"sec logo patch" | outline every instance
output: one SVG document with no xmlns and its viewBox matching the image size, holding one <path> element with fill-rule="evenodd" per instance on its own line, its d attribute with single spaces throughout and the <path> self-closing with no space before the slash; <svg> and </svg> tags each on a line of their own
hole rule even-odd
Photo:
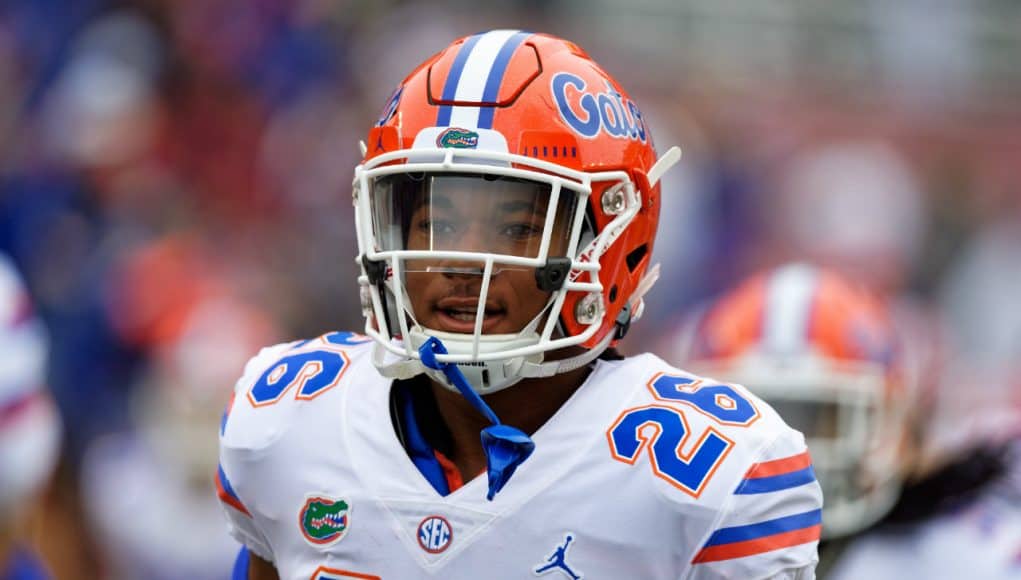
<svg viewBox="0 0 1021 580">
<path fill-rule="evenodd" d="M 452 527 L 446 519 L 440 516 L 429 516 L 423 520 L 419 525 L 417 534 L 418 542 L 421 548 L 429 553 L 436 554 L 440 553 L 448 548 L 452 540 L 453 534 Z"/>
</svg>

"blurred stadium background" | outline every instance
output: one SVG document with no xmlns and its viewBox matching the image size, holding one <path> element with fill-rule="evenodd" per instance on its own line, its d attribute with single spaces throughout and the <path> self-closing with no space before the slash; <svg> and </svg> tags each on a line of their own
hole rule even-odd
<svg viewBox="0 0 1021 580">
<path fill-rule="evenodd" d="M 681 144 L 686 158 L 666 183 L 657 253 L 665 274 L 650 297 L 649 315 L 623 345 L 628 352 L 652 349 L 668 357 L 676 320 L 696 305 L 753 271 L 795 258 L 836 264 L 893 296 L 906 297 L 949 330 L 940 375 L 954 376 L 954 410 L 986 398 L 1018 403 L 1021 375 L 1021 3 L 1006 0 L 790 1 L 606 0 L 378 1 L 310 0 L 4 0 L 0 5 L 0 249 L 19 266 L 51 338 L 49 381 L 66 428 L 58 476 L 31 528 L 35 544 L 58 578 L 211 578 L 233 555 L 209 488 L 215 457 L 216 418 L 242 362 L 262 343 L 362 326 L 357 294 L 350 181 L 362 137 L 404 72 L 454 38 L 493 27 L 545 31 L 575 40 L 617 77 L 644 109 L 660 148 Z M 187 573 L 154 569 L 161 556 L 144 550 L 191 534 L 198 538 L 174 557 L 196 567 Z"/>
</svg>

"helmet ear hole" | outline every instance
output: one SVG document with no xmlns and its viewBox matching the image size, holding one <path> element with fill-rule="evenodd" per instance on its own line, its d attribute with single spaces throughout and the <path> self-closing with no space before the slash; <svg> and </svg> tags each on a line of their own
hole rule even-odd
<svg viewBox="0 0 1021 580">
<path fill-rule="evenodd" d="M 596 225 L 595 216 L 591 205 L 587 205 L 585 212 L 585 216 L 582 225 L 577 248 L 578 253 L 584 251 L 596 236 L 597 229 Z"/>
<path fill-rule="evenodd" d="M 633 273 L 638 267 L 648 252 L 648 244 L 642 244 L 626 255 L 626 264 L 629 271 Z"/>
<path fill-rule="evenodd" d="M 614 303 L 616 300 L 618 292 L 618 287 L 615 285 L 610 288 L 608 299 L 609 298 L 610 303 Z"/>
</svg>

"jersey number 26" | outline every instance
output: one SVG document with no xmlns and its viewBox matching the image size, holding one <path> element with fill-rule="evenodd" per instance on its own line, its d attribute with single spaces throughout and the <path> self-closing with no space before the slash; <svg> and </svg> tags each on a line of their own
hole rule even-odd
<svg viewBox="0 0 1021 580">
<path fill-rule="evenodd" d="M 694 443 L 690 443 L 692 432 L 685 414 L 693 410 L 707 416 L 716 424 L 743 427 L 751 425 L 760 415 L 754 405 L 733 386 L 721 384 L 710 384 L 700 380 L 659 373 L 647 385 L 659 403 L 629 409 L 623 412 L 607 432 L 611 453 L 614 458 L 627 464 L 634 465 L 643 451 L 647 451 L 654 474 L 691 496 L 698 497 L 735 443 L 712 425 L 705 428 Z"/>
</svg>

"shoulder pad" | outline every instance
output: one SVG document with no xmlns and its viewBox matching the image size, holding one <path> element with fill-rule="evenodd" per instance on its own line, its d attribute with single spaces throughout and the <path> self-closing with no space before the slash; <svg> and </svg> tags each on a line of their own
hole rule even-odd
<svg viewBox="0 0 1021 580">
<path fill-rule="evenodd" d="M 371 339 L 349 332 L 332 332 L 313 339 L 294 341 L 264 348 L 246 364 L 242 376 L 235 384 L 234 396 L 221 425 L 221 447 L 226 448 L 260 448 L 269 445 L 287 431 L 294 420 L 294 415 L 312 412 L 313 405 L 293 404 L 319 398 L 336 387 L 352 365 L 352 361 L 367 356 Z"/>
<path fill-rule="evenodd" d="M 801 436 L 786 425 L 770 406 L 742 386 L 697 375 L 675 368 L 650 354 L 627 361 L 636 393 L 607 432 L 613 458 L 632 465 L 642 464 L 647 458 L 653 475 L 669 485 L 658 486 L 666 497 L 683 502 L 693 500 L 721 505 L 726 502 L 752 466 L 761 460 L 764 452 L 779 440 L 791 440 L 799 453 L 805 450 Z"/>
</svg>

